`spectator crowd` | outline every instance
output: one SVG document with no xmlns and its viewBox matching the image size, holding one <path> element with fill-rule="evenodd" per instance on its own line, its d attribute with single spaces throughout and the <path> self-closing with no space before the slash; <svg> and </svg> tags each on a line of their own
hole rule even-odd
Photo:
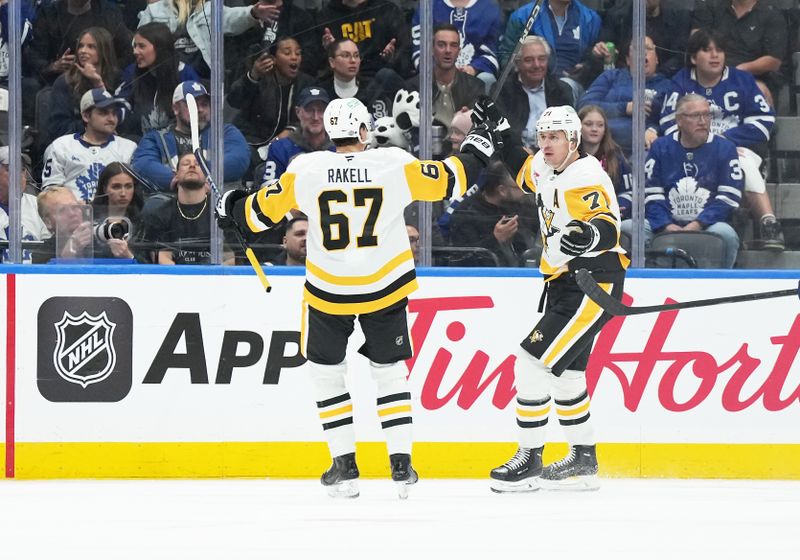
<svg viewBox="0 0 800 560">
<path fill-rule="evenodd" d="M 9 9 L 18 4 L 22 19 L 22 118 L 28 132 L 22 153 L 23 185 L 8 185 L 8 151 L 0 151 L 0 242 L 8 238 L 8 190 L 23 192 L 22 217 L 25 261 L 46 262 L 53 258 L 123 259 L 150 264 L 210 263 L 212 197 L 193 151 L 188 95 L 196 99 L 200 148 L 209 156 L 217 135 L 222 135 L 224 186 L 259 186 L 278 177 L 298 154 L 334 149 L 321 122 L 326 105 L 336 98 L 355 97 L 364 103 L 375 121 L 372 149 L 393 145 L 418 154 L 420 128 L 432 127 L 435 159 L 457 152 L 469 124 L 469 110 L 481 95 L 492 95 L 511 124 L 510 139 L 532 153 L 537 150 L 536 121 L 548 106 L 571 105 L 582 121 L 582 151 L 597 158 L 613 180 L 623 219 L 623 233 L 631 235 L 631 208 L 634 203 L 631 159 L 638 138 L 645 152 L 645 247 L 659 232 L 710 231 L 725 241 L 724 267 L 733 267 L 741 247 L 783 252 L 786 242 L 767 187 L 776 116 L 797 113 L 788 93 L 792 79 L 791 54 L 797 47 L 798 3 L 773 0 L 645 0 L 646 36 L 643 44 L 633 43 L 633 0 L 544 0 L 529 35 L 517 46 L 534 3 L 487 0 L 433 0 L 429 3 L 385 0 L 0 0 L 0 88 L 8 88 Z M 421 227 L 431 227 L 441 264 L 524 266 L 537 259 L 537 210 L 500 165 L 490 166 L 463 198 L 436 204 L 432 224 L 419 224 L 419 210 L 412 205 L 405 214 L 415 249 Z M 263 264 L 304 265 L 307 220 L 291 213 L 276 230 L 247 239 Z M 211 20 L 216 6 L 221 6 L 224 37 L 224 97 L 222 130 L 211 130 L 212 93 L 223 90 L 211 83 Z M 431 6 L 434 25 L 432 44 L 422 48 L 419 6 Z M 420 60 L 430 52 L 431 92 L 421 92 Z M 225 240 L 224 263 L 245 263 L 242 248 Z M 419 95 L 431 95 L 433 122 L 420 123 Z M 634 63 L 641 48 L 645 91 L 634 92 Z M 632 112 L 641 105 L 647 129 L 635 135 Z M 752 240 L 745 241 L 736 219 L 752 222 Z M 496 83 L 506 65 L 512 69 L 504 84 Z"/>
</svg>

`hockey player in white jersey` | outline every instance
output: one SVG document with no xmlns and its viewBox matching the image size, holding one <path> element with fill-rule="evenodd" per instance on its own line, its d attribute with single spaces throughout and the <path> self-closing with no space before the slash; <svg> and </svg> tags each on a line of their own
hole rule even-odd
<svg viewBox="0 0 800 560">
<path fill-rule="evenodd" d="M 620 216 L 613 184 L 598 160 L 580 149 L 581 121 L 571 106 L 546 108 L 537 123 L 538 152 L 531 157 L 517 145 L 505 144 L 503 150 L 505 163 L 523 191 L 534 196 L 538 210 L 543 250 L 539 267 L 544 277 L 546 305 L 544 314 L 517 350 L 515 368 L 517 397 L 516 408 L 519 448 L 509 461 L 491 471 L 492 489 L 498 492 L 534 491 L 542 487 L 553 489 L 595 489 L 598 469 L 585 374 L 593 339 L 609 316 L 577 287 L 573 273 L 582 268 L 589 269 L 604 290 L 621 299 L 625 271 L 630 261 L 619 244 Z M 567 457 L 543 468 L 542 459 L 549 414 L 553 406 L 571 449 Z M 508 130 L 508 124 L 489 97 L 476 102 L 474 114 L 476 122 L 499 122 L 498 131 Z"/>
<path fill-rule="evenodd" d="M 42 177 L 42 186 L 57 185 L 64 185 L 72 189 L 78 199 L 88 203 L 93 199 L 100 174 L 110 162 L 118 162 L 129 163 L 137 145 L 130 140 L 115 135 L 116 128 L 120 119 L 120 112 L 127 106 L 127 102 L 122 99 L 112 97 L 104 88 L 96 88 L 88 91 L 81 97 L 80 108 L 85 125 L 84 134 L 70 134 L 62 136 L 53 141 L 45 150 Z"/>
<path fill-rule="evenodd" d="M 344 354 L 357 317 L 366 340 L 359 352 L 369 359 L 371 374 L 377 385 L 377 412 L 386 438 L 392 476 L 403 499 L 418 477 L 411 464 L 411 400 L 404 361 L 412 356 L 407 320 L 407 296 L 417 288 L 415 268 L 403 216 L 403 209 L 413 200 L 434 201 L 465 193 L 495 149 L 489 131 L 475 128 L 463 142 L 460 155 L 440 161 L 421 161 L 397 147 L 366 151 L 372 120 L 365 106 L 355 98 L 332 100 L 324 114 L 325 129 L 336 146 L 336 152 L 318 151 L 297 156 L 277 181 L 267 184 L 252 195 L 242 191 L 227 191 L 218 204 L 218 222 L 222 228 L 240 225 L 256 233 L 277 225 L 290 209 L 298 209 L 308 216 L 306 279 L 303 300 L 301 350 L 308 360 L 319 415 L 333 460 L 331 466 L 320 479 L 334 497 L 358 496 L 352 400 L 345 383 L 347 368 Z"/>
</svg>

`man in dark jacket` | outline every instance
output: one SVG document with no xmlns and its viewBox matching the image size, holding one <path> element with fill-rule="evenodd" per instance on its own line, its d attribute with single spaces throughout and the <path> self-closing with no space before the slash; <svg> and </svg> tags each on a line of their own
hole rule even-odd
<svg viewBox="0 0 800 560">
<path fill-rule="evenodd" d="M 133 59 L 131 44 L 133 34 L 124 24 L 122 14 L 117 5 L 106 0 L 58 0 L 39 6 L 33 28 L 33 37 L 30 53 L 31 64 L 43 83 L 51 83 L 62 73 L 75 63 L 75 47 L 80 34 L 89 27 L 104 27 L 113 37 L 116 56 L 122 68 Z"/>
<path fill-rule="evenodd" d="M 358 45 L 361 57 L 361 77 L 366 80 L 371 79 L 381 68 L 390 67 L 403 77 L 408 76 L 411 56 L 410 50 L 411 40 L 405 15 L 395 3 L 388 0 L 329 0 L 317 14 L 318 29 L 322 34 L 320 39 L 323 50 L 337 38 L 349 38 Z"/>
<path fill-rule="evenodd" d="M 132 167 L 145 178 L 162 191 L 170 191 L 174 186 L 177 179 L 176 171 L 181 157 L 188 153 L 192 153 L 190 125 L 186 96 L 191 93 L 196 99 L 198 110 L 198 124 L 201 147 L 207 152 L 211 137 L 210 122 L 210 97 L 205 87 L 197 81 L 185 81 L 178 85 L 173 94 L 173 109 L 176 120 L 175 124 L 165 129 L 148 131 L 142 139 L 131 160 Z M 240 180 L 248 168 L 250 157 L 250 150 L 242 133 L 233 125 L 225 124 L 223 128 L 224 142 L 223 166 L 224 182 L 235 182 Z"/>
<path fill-rule="evenodd" d="M 453 212 L 451 222 L 451 245 L 461 247 L 479 247 L 487 249 L 495 255 L 499 266 L 508 267 L 517 267 L 522 265 L 522 253 L 534 246 L 538 227 L 536 212 L 531 200 L 523 202 L 525 195 L 516 185 L 501 162 L 494 162 L 487 170 L 487 174 L 482 187 L 478 192 L 464 199 Z M 493 266 L 492 262 L 487 261 L 486 257 L 477 252 L 458 263 L 464 266 Z"/>
<path fill-rule="evenodd" d="M 471 108 L 478 97 L 483 94 L 485 86 L 483 82 L 477 78 L 459 70 L 456 65 L 460 49 L 460 36 L 457 28 L 450 24 L 441 24 L 434 27 L 433 40 L 434 77 L 433 98 L 433 118 L 448 129 L 454 114 L 463 108 Z M 420 79 L 418 74 L 406 82 L 406 89 L 412 91 L 419 91 L 420 85 Z"/>
<path fill-rule="evenodd" d="M 551 106 L 574 105 L 572 90 L 567 84 L 548 73 L 549 61 L 551 54 L 550 46 L 541 36 L 529 35 L 525 40 L 514 60 L 516 71 L 509 76 L 497 98 L 497 103 L 511 124 L 511 134 L 514 141 L 521 141 L 525 147 L 534 147 L 536 142 L 536 123 L 544 109 Z"/>
</svg>

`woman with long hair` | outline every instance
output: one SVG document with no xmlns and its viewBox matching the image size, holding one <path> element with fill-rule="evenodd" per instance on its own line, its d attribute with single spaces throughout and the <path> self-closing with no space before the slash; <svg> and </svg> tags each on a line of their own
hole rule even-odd
<svg viewBox="0 0 800 560">
<path fill-rule="evenodd" d="M 141 212 L 144 205 L 144 198 L 141 185 L 137 181 L 134 173 L 127 164 L 120 162 L 111 162 L 101 173 L 98 180 L 98 186 L 91 204 L 93 209 L 93 217 L 95 225 L 100 227 L 101 235 L 95 236 L 100 238 L 95 244 L 95 256 L 99 257 L 136 259 L 141 262 L 147 262 L 143 252 L 133 251 L 127 241 L 138 236 L 141 225 Z M 105 245 L 101 239 L 106 239 Z"/>
<path fill-rule="evenodd" d="M 190 66 L 180 62 L 176 55 L 172 33 L 163 23 L 149 23 L 138 28 L 133 39 L 133 50 L 135 62 L 125 69 L 122 76 L 122 83 L 115 96 L 125 98 L 132 107 L 131 127 L 126 127 L 125 132 L 141 135 L 149 130 L 163 128 L 173 122 L 172 99 L 173 92 L 178 83 L 189 80 L 200 80 L 197 72 Z"/>
<path fill-rule="evenodd" d="M 581 123 L 581 147 L 587 153 L 595 157 L 612 180 L 619 206 L 621 222 L 620 227 L 621 233 L 625 234 L 622 244 L 628 251 L 630 247 L 629 241 L 632 236 L 632 195 L 632 169 L 622 149 L 616 142 L 609 127 L 607 115 L 601 107 L 596 105 L 585 105 L 577 112 Z M 648 247 L 652 238 L 652 234 L 649 224 L 645 219 L 644 223 L 645 237 L 645 246 Z"/>
<path fill-rule="evenodd" d="M 96 88 L 104 88 L 109 91 L 113 91 L 119 81 L 119 70 L 112 37 L 106 29 L 99 27 L 89 27 L 79 35 L 75 48 L 75 62 L 55 80 L 52 93 L 51 110 L 48 125 L 48 138 L 53 139 L 63 135 L 83 132 L 84 125 L 79 108 L 80 99 L 86 91 Z"/>
<path fill-rule="evenodd" d="M 157 2 L 151 2 L 139 14 L 140 27 L 153 22 L 165 24 L 173 36 L 177 55 L 184 62 L 192 66 L 205 78 L 210 78 L 211 50 L 211 35 L 212 7 L 223 4 L 204 0 L 162 0 Z M 223 13 L 223 33 L 227 36 L 240 34 L 258 25 L 259 19 L 266 19 L 274 14 L 265 3 L 259 2 L 252 6 L 221 6 Z"/>
<path fill-rule="evenodd" d="M 608 121 L 605 111 L 597 105 L 586 105 L 579 110 L 578 115 L 582 124 L 582 146 L 585 152 L 599 160 L 602 166 L 613 182 L 615 189 L 622 219 L 625 220 L 631 217 L 632 196 L 631 167 L 619 145 L 615 141 L 608 126 Z"/>
<path fill-rule="evenodd" d="M 276 137 L 287 135 L 299 122 L 294 109 L 298 94 L 306 87 L 313 86 L 314 80 L 299 69 L 302 59 L 302 53 L 298 41 L 291 37 L 284 37 L 277 40 L 266 52 L 256 55 L 249 71 L 232 84 L 227 100 L 232 107 L 240 110 L 233 122 L 245 136 L 248 142 L 255 151 Z M 254 155 L 254 162 L 262 159 Z"/>
</svg>

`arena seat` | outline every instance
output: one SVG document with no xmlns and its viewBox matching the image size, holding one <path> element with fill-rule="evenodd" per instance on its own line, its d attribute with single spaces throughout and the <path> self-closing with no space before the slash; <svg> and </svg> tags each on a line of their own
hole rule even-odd
<svg viewBox="0 0 800 560">
<path fill-rule="evenodd" d="M 655 235 L 646 256 L 648 266 L 655 268 L 723 268 L 724 242 L 722 237 L 707 231 L 698 232 L 666 232 Z"/>
</svg>

